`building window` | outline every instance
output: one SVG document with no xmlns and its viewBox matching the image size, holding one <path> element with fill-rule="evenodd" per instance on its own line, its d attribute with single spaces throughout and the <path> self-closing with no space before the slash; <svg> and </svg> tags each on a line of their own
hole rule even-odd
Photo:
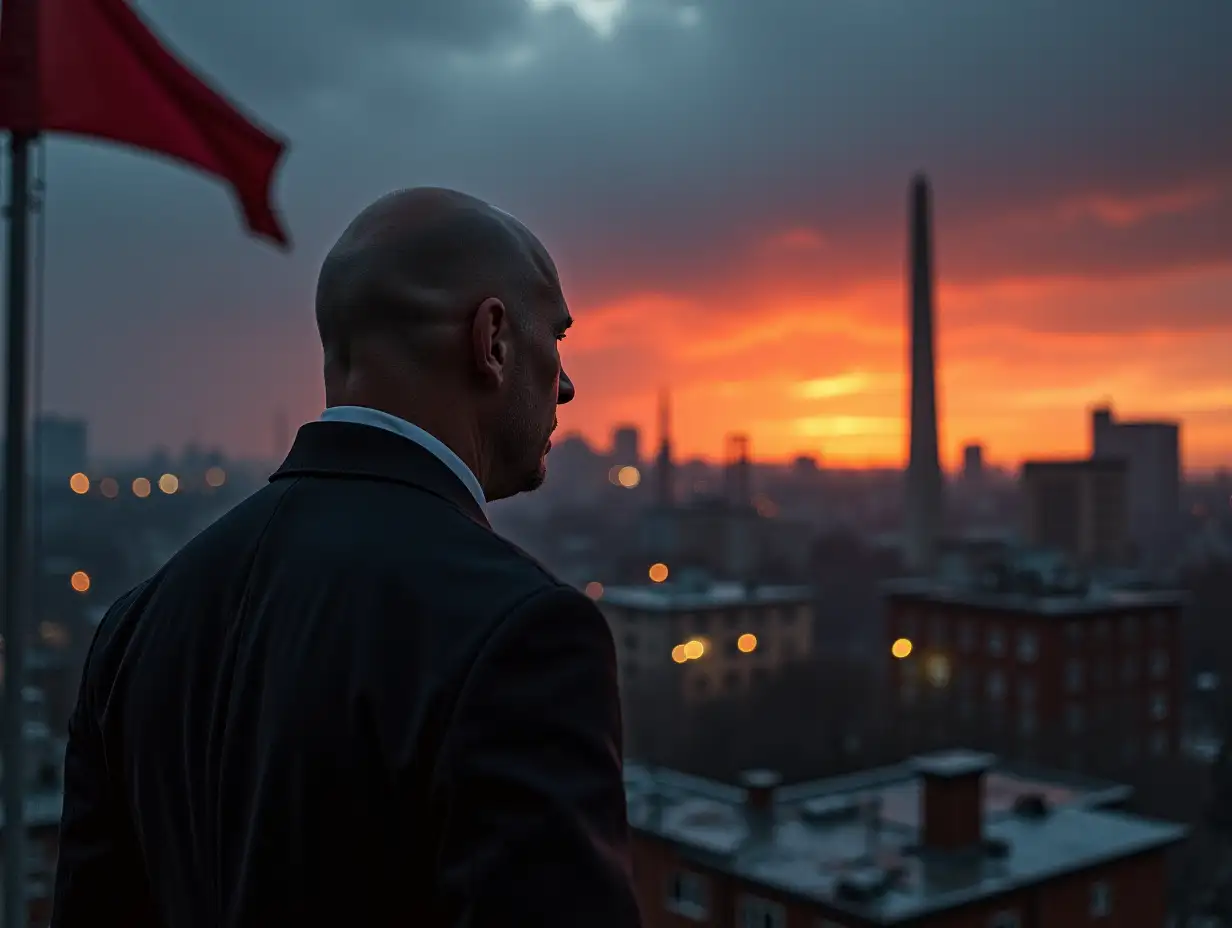
<svg viewBox="0 0 1232 928">
<path fill-rule="evenodd" d="M 1129 684 L 1136 683 L 1138 666 L 1138 659 L 1136 655 L 1131 654 L 1125 656 L 1122 669 L 1122 678 L 1124 683 Z"/>
<path fill-rule="evenodd" d="M 1083 635 L 1083 627 L 1078 621 L 1071 621 L 1066 625 L 1065 632 L 1067 643 L 1072 647 L 1076 647 L 1081 644 Z"/>
<path fill-rule="evenodd" d="M 1151 717 L 1156 720 L 1161 720 L 1166 718 L 1168 714 L 1168 703 L 1167 696 L 1163 694 L 1157 693 L 1152 696 L 1151 707 Z"/>
<path fill-rule="evenodd" d="M 1108 619 L 1101 619 L 1095 623 L 1095 637 L 1098 643 L 1106 643 L 1110 639 L 1111 633 L 1111 625 Z"/>
<path fill-rule="evenodd" d="M 989 698 L 995 701 L 1001 701 L 1004 697 L 1006 688 L 1004 674 L 1000 671 L 994 670 L 989 673 L 987 681 L 987 694 Z"/>
<path fill-rule="evenodd" d="M 1082 731 L 1083 723 L 1083 713 L 1081 704 L 1071 703 L 1067 708 L 1066 715 L 1067 727 L 1071 734 L 1078 734 Z"/>
<path fill-rule="evenodd" d="M 1157 637 L 1161 637 L 1168 631 L 1168 619 L 1166 613 L 1159 612 L 1153 614 L 1150 621 L 1152 634 Z"/>
<path fill-rule="evenodd" d="M 914 613 L 909 611 L 904 611 L 901 616 L 899 626 L 902 636 L 912 640 L 917 637 L 916 632 L 917 626 Z"/>
<path fill-rule="evenodd" d="M 1028 677 L 1025 677 L 1019 680 L 1018 689 L 1018 697 L 1021 704 L 1028 705 L 1033 705 L 1036 699 L 1036 685 L 1034 680 Z"/>
<path fill-rule="evenodd" d="M 1168 754 L 1168 737 L 1166 732 L 1162 731 L 1156 731 L 1152 733 L 1150 740 L 1150 749 L 1153 756 L 1160 757 L 1164 756 Z"/>
<path fill-rule="evenodd" d="M 1110 885 L 1104 881 L 1097 881 L 1091 884 L 1090 897 L 1090 918 L 1107 918 L 1112 912 L 1112 895 Z"/>
<path fill-rule="evenodd" d="M 671 911 L 684 917 L 699 921 L 705 920 L 708 916 L 709 906 L 709 888 L 707 879 L 700 874 L 689 871 L 679 871 L 668 881 L 667 908 Z"/>
<path fill-rule="evenodd" d="M 1112 677 L 1112 666 L 1111 659 L 1106 656 L 1102 656 L 1096 661 L 1094 676 L 1094 682 L 1097 687 L 1106 687 L 1110 684 Z"/>
<path fill-rule="evenodd" d="M 751 896 L 742 896 L 740 903 L 740 912 L 739 923 L 740 928 L 786 928 L 786 914 L 784 908 L 781 904 L 768 900 Z"/>
<path fill-rule="evenodd" d="M 1070 659 L 1067 664 L 1066 669 L 1066 686 L 1068 691 L 1074 693 L 1081 690 L 1083 683 L 1083 666 L 1081 661 L 1077 659 Z"/>
<path fill-rule="evenodd" d="M 971 620 L 963 620 L 960 625 L 958 634 L 959 644 L 962 651 L 967 652 L 974 650 L 975 644 L 975 631 Z"/>
<path fill-rule="evenodd" d="M 990 928 L 1020 928 L 1020 916 L 1018 910 L 1004 910 L 994 914 L 990 919 L 988 924 Z"/>
<path fill-rule="evenodd" d="M 1161 649 L 1157 649 L 1151 654 L 1150 669 L 1152 678 L 1158 680 L 1166 677 L 1169 669 L 1169 656 L 1167 652 Z"/>
<path fill-rule="evenodd" d="M 1122 631 L 1125 641 L 1131 644 L 1137 644 L 1140 634 L 1140 623 L 1138 617 L 1131 614 L 1124 618 L 1122 624 Z"/>
<path fill-rule="evenodd" d="M 1018 638 L 1018 657 L 1021 662 L 1026 663 L 1032 663 L 1037 659 L 1038 653 L 1038 642 L 1035 633 L 1030 631 L 1020 631 Z"/>
<path fill-rule="evenodd" d="M 999 657 L 1004 656 L 1005 650 L 1005 636 L 1003 630 L 995 626 L 989 629 L 988 636 L 988 648 L 990 656 Z"/>
</svg>

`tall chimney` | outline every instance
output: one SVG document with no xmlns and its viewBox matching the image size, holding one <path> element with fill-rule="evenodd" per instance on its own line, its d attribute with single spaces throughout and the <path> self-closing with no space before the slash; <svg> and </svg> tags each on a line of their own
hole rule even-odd
<svg viewBox="0 0 1232 928">
<path fill-rule="evenodd" d="M 942 476 L 939 462 L 933 317 L 933 261 L 931 239 L 930 188 L 924 175 L 916 175 L 911 191 L 910 222 L 910 442 L 905 499 L 905 555 L 908 569 L 913 573 L 928 575 L 936 569 L 942 510 Z"/>
<path fill-rule="evenodd" d="M 656 503 L 663 508 L 671 508 L 674 504 L 674 469 L 672 459 L 671 443 L 670 398 L 667 388 L 661 391 L 659 401 L 659 424 L 660 438 L 659 449 L 656 461 Z"/>
<path fill-rule="evenodd" d="M 773 770 L 757 769 L 742 772 L 739 778 L 740 785 L 745 789 L 745 816 L 749 826 L 750 838 L 758 842 L 768 840 L 773 837 L 775 821 L 775 792 L 781 781 L 780 775 Z"/>
<path fill-rule="evenodd" d="M 912 766 L 921 779 L 920 802 L 920 844 L 925 849 L 942 851 L 968 848 L 981 844 L 983 836 L 983 778 L 996 761 L 993 755 L 970 751 L 954 750 L 933 753 L 913 759 Z"/>
</svg>

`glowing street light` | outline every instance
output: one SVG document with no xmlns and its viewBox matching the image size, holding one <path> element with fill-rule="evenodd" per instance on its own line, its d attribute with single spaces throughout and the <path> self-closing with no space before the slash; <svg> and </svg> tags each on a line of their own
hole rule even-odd
<svg viewBox="0 0 1232 928">
<path fill-rule="evenodd" d="M 616 473 L 616 483 L 623 488 L 635 488 L 640 484 L 641 478 L 640 470 L 633 466 L 622 466 Z"/>
<path fill-rule="evenodd" d="M 85 571 L 78 570 L 73 573 L 70 578 L 70 583 L 73 589 L 79 593 L 83 593 L 89 590 L 91 583 L 89 575 Z"/>
<path fill-rule="evenodd" d="M 222 467 L 212 466 L 205 472 L 205 481 L 207 485 L 213 488 L 222 487 L 226 480 L 226 474 Z"/>
<path fill-rule="evenodd" d="M 689 659 L 686 653 L 685 645 L 681 644 L 677 644 L 671 651 L 673 661 L 681 665 Z"/>
<path fill-rule="evenodd" d="M 685 657 L 690 660 L 695 660 L 701 658 L 704 654 L 706 649 L 705 644 L 701 639 L 694 639 L 687 642 L 683 645 Z"/>
<path fill-rule="evenodd" d="M 906 638 L 899 638 L 893 642 L 891 649 L 892 656 L 897 659 L 903 659 L 909 656 L 912 652 L 913 646 L 911 641 Z"/>
<path fill-rule="evenodd" d="M 757 638 L 754 634 L 746 633 L 740 636 L 737 641 L 737 648 L 743 653 L 751 653 L 757 648 L 758 642 Z"/>
<path fill-rule="evenodd" d="M 90 480 L 86 474 L 78 472 L 74 474 L 70 477 L 69 484 L 73 492 L 79 495 L 84 495 L 89 491 L 90 485 Z"/>
<path fill-rule="evenodd" d="M 166 473 L 159 478 L 158 485 L 160 490 L 165 494 L 170 495 L 176 493 L 179 488 L 179 479 L 175 474 Z"/>
<path fill-rule="evenodd" d="M 593 600 L 598 600 L 602 597 L 604 590 L 603 585 L 597 581 L 592 581 L 587 583 L 584 589 L 585 594 Z"/>
<path fill-rule="evenodd" d="M 113 499 L 117 497 L 119 492 L 119 487 L 117 481 L 111 477 L 104 477 L 99 484 L 99 489 L 102 496 L 109 499 Z"/>
<path fill-rule="evenodd" d="M 132 493 L 139 498 L 145 498 L 150 496 L 152 488 L 149 479 L 144 477 L 138 477 L 132 481 Z"/>
<path fill-rule="evenodd" d="M 648 575 L 650 580 L 655 583 L 662 583 L 669 577 L 669 570 L 666 564 L 660 563 L 655 563 L 649 568 Z"/>
</svg>

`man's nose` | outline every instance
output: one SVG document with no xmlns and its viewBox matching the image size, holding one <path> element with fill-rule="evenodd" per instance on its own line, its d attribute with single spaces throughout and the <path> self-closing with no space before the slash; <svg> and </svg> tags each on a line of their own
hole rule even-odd
<svg viewBox="0 0 1232 928">
<path fill-rule="evenodd" d="M 566 372 L 562 369 L 559 380 L 558 395 L 558 404 L 565 404 L 572 401 L 575 396 L 575 389 L 573 384 Z"/>
</svg>

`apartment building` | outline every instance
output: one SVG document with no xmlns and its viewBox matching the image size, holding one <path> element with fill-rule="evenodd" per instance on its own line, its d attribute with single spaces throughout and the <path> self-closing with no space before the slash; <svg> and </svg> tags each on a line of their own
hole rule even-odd
<svg viewBox="0 0 1232 928">
<path fill-rule="evenodd" d="M 783 787 L 771 771 L 750 771 L 739 787 L 630 764 L 626 776 L 633 840 L 634 872 L 646 928 L 717 926 L 724 928 L 853 928 L 908 924 L 922 928 L 1069 928 L 1088 925 L 1124 928 L 1162 928 L 1166 918 L 1166 850 L 1186 837 L 1185 827 L 1149 821 L 1117 810 L 1132 794 L 1128 787 L 1017 773 L 989 755 L 957 750 L 922 756 L 901 764 L 828 780 Z"/>
<path fill-rule="evenodd" d="M 1031 574 L 1005 575 L 979 582 L 896 581 L 886 586 L 885 658 L 894 705 L 903 716 L 925 710 L 961 725 L 975 724 L 1029 750 L 1043 738 L 1064 740 L 1079 764 L 1085 751 L 1116 749 L 1125 761 L 1175 755 L 1180 748 L 1181 659 L 1180 650 L 1183 593 L 1160 590 L 1117 590 L 1084 583 L 1060 585 Z"/>
<path fill-rule="evenodd" d="M 813 635 L 813 591 L 807 586 L 763 586 L 741 583 L 693 582 L 681 583 L 666 582 L 653 585 L 603 589 L 598 603 L 613 629 L 623 687 L 634 688 L 645 682 L 660 682 L 669 674 L 686 702 L 697 702 L 744 691 L 750 686 L 770 678 L 778 668 L 811 654 Z"/>
</svg>

